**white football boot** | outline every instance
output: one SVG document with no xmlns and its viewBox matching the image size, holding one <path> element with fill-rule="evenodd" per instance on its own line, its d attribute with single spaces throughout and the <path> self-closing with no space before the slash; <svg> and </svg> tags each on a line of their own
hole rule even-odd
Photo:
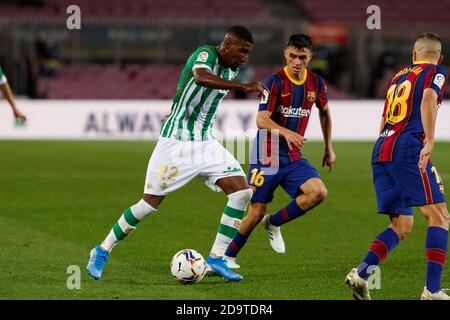
<svg viewBox="0 0 450 320">
<path fill-rule="evenodd" d="M 450 300 L 450 298 L 447 294 L 448 289 L 442 289 L 439 291 L 435 293 L 431 293 L 425 286 L 421 296 L 421 300 Z"/>
<path fill-rule="evenodd" d="M 275 226 L 270 223 L 269 219 L 270 215 L 265 215 L 261 222 L 262 225 L 267 232 L 269 236 L 270 240 L 270 244 L 274 251 L 281 254 L 285 253 L 285 245 L 281 232 L 280 227 Z"/>
<path fill-rule="evenodd" d="M 353 297 L 356 300 L 371 300 L 370 293 L 368 287 L 367 281 L 359 276 L 356 268 L 353 268 L 348 274 L 345 278 L 345 284 L 351 288 Z"/>
</svg>

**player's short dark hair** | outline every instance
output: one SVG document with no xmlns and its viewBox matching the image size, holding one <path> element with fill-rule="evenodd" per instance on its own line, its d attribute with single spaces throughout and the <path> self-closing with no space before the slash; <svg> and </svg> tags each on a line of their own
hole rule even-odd
<svg viewBox="0 0 450 320">
<path fill-rule="evenodd" d="M 440 43 L 442 47 L 442 41 L 440 37 L 435 33 L 429 32 L 425 32 L 421 34 L 416 38 L 415 42 L 422 39 L 431 40 L 440 42 Z"/>
<path fill-rule="evenodd" d="M 243 40 L 252 44 L 254 43 L 253 36 L 251 32 L 245 27 L 241 25 L 237 25 L 230 27 L 227 31 L 227 33 L 231 34 L 238 38 L 238 39 Z"/>
<path fill-rule="evenodd" d="M 292 46 L 298 49 L 309 48 L 307 49 L 312 50 L 312 41 L 310 37 L 304 34 L 294 34 L 289 37 L 289 40 L 286 46 L 287 47 Z"/>
</svg>

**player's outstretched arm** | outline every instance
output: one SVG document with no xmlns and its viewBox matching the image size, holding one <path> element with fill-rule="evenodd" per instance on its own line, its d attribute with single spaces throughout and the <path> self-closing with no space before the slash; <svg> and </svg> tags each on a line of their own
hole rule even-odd
<svg viewBox="0 0 450 320">
<path fill-rule="evenodd" d="M 20 120 L 25 123 L 26 119 L 25 115 L 20 112 L 15 103 L 12 92 L 8 83 L 7 82 L 1 85 L 0 86 L 0 90 L 5 98 L 9 103 L 12 109 L 15 118 Z"/>
<path fill-rule="evenodd" d="M 425 137 L 424 141 L 424 145 L 420 153 L 419 168 L 423 169 L 429 161 L 434 144 L 434 136 L 437 113 L 437 101 L 438 97 L 435 91 L 430 88 L 424 89 L 421 105 L 421 116 Z"/>
<path fill-rule="evenodd" d="M 322 167 L 326 165 L 329 169 L 330 172 L 336 160 L 336 157 L 332 147 L 331 133 L 332 125 L 332 121 L 331 116 L 328 105 L 327 103 L 323 108 L 319 110 L 319 117 L 322 131 L 325 145 L 325 149 L 324 154 L 322 161 Z"/>
<path fill-rule="evenodd" d="M 228 90 L 238 90 L 246 92 L 258 92 L 262 94 L 266 89 L 262 83 L 258 81 L 257 82 L 245 84 L 227 80 L 223 79 L 212 74 L 210 70 L 206 68 L 197 68 L 193 70 L 195 83 L 198 85 L 206 87 L 215 89 Z"/>
<path fill-rule="evenodd" d="M 289 149 L 291 150 L 294 148 L 301 148 L 306 140 L 306 139 L 297 133 L 290 130 L 277 124 L 271 118 L 271 112 L 266 110 L 258 112 L 256 121 L 258 129 L 264 129 L 269 131 L 278 130 L 279 134 L 286 139 Z"/>
</svg>

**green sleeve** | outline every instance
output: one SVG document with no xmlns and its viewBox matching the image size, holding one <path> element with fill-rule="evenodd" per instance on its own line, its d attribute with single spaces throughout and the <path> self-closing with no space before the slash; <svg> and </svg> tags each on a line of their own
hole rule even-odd
<svg viewBox="0 0 450 320">
<path fill-rule="evenodd" d="M 192 61 L 192 69 L 199 68 L 206 68 L 211 70 L 212 71 L 213 70 L 216 63 L 217 57 L 217 51 L 215 47 L 213 46 L 206 45 L 198 48 L 191 57 Z"/>
<path fill-rule="evenodd" d="M 1 85 L 7 82 L 7 79 L 1 67 L 0 68 L 0 85 Z"/>
</svg>

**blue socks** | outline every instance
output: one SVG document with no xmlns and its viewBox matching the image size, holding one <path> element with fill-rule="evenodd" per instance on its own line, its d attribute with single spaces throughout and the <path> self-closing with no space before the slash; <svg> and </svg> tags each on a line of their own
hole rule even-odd
<svg viewBox="0 0 450 320">
<path fill-rule="evenodd" d="M 387 228 L 374 239 L 372 243 L 366 256 L 358 267 L 358 275 L 362 278 L 367 280 L 370 275 L 366 270 L 371 266 L 376 266 L 380 264 L 391 250 L 400 242 L 398 236 L 394 230 L 390 228 Z"/>
<path fill-rule="evenodd" d="M 426 286 L 428 290 L 432 293 L 436 293 L 440 290 L 441 276 L 445 262 L 447 254 L 448 244 L 448 231 L 442 228 L 438 227 L 429 227 L 427 231 L 426 240 L 427 271 L 426 274 Z"/>
<path fill-rule="evenodd" d="M 225 256 L 232 257 L 236 257 L 238 253 L 246 243 L 248 237 L 243 235 L 238 232 L 228 246 L 225 252 Z"/>
<path fill-rule="evenodd" d="M 290 221 L 301 216 L 307 212 L 303 210 L 298 206 L 298 205 L 295 199 L 294 199 L 284 208 L 283 208 L 276 213 L 272 215 L 271 215 L 269 220 L 272 225 L 276 226 L 280 226 L 285 223 Z"/>
</svg>

